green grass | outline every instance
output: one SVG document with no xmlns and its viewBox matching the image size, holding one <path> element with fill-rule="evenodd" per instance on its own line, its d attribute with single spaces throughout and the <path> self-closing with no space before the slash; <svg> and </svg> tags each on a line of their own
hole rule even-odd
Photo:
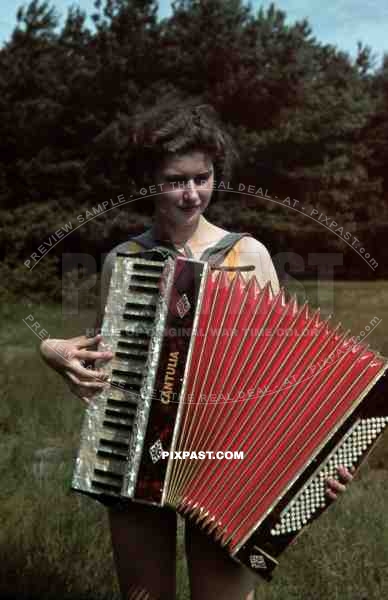
<svg viewBox="0 0 388 600">
<path fill-rule="evenodd" d="M 80 334 L 93 325 L 94 317 L 90 310 L 78 316 L 62 316 L 59 306 L 2 305 L 0 339 L 0 468 L 1 472 L 0 503 L 0 598 L 107 600 L 118 600 L 119 596 L 109 541 L 106 512 L 98 503 L 69 491 L 73 455 L 77 447 L 83 409 L 79 400 L 72 396 L 60 377 L 45 366 L 37 354 L 39 341 L 21 320 L 32 314 L 53 337 L 68 337 Z M 385 513 L 388 500 L 388 441 L 386 437 L 360 472 L 358 480 L 333 509 L 329 510 L 281 556 L 281 564 L 272 583 L 258 583 L 258 597 L 262 600 L 371 600 L 388 597 L 388 520 Z M 334 304 L 332 308 L 328 288 L 323 287 L 318 296 L 316 286 L 310 282 L 297 290 L 299 298 L 306 292 L 313 306 L 320 305 L 324 313 L 328 310 L 356 335 L 376 316 L 382 321 L 368 338 L 372 347 L 388 356 L 388 338 L 386 332 L 388 317 L 388 281 L 369 283 L 345 282 L 335 283 Z M 36 451 L 45 448 L 57 448 L 62 460 L 41 476 L 37 472 Z M 188 588 L 183 552 L 181 527 L 178 544 L 178 600 L 188 600 Z"/>
<path fill-rule="evenodd" d="M 367 326 L 375 316 L 382 322 L 370 333 L 367 339 L 372 348 L 380 351 L 384 356 L 388 356 L 388 281 L 381 280 L 372 282 L 359 282 L 349 281 L 330 283 L 324 281 L 316 283 L 312 281 L 287 285 L 290 292 L 295 292 L 300 301 L 308 300 L 312 308 L 320 306 L 323 317 L 332 315 L 332 323 L 341 322 L 344 329 L 350 329 L 352 334 L 356 336 Z"/>
</svg>

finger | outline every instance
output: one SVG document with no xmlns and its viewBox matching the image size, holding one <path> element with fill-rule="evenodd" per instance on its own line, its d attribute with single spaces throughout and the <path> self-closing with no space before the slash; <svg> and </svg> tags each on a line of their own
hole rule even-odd
<svg viewBox="0 0 388 600">
<path fill-rule="evenodd" d="M 339 467 L 337 470 L 338 476 L 339 476 L 341 481 L 345 483 L 348 483 L 353 480 L 353 476 L 352 474 L 347 468 L 343 467 Z M 354 468 L 353 471 L 354 473 Z"/>
<path fill-rule="evenodd" d="M 326 483 L 327 483 L 327 488 L 336 493 L 342 493 L 346 490 L 346 486 L 338 481 L 332 478 L 329 478 Z"/>
<path fill-rule="evenodd" d="M 89 338 L 86 336 L 80 336 L 72 340 L 75 345 L 80 349 L 82 348 L 86 348 L 94 346 L 100 342 L 102 338 L 102 334 L 97 334 L 96 336 Z"/>
<path fill-rule="evenodd" d="M 338 497 L 336 493 L 332 490 L 331 489 L 327 489 L 326 491 L 326 495 L 332 500 L 336 500 Z"/>
<path fill-rule="evenodd" d="M 92 381 L 95 380 L 102 381 L 106 382 L 110 377 L 110 373 L 102 369 L 94 369 L 90 367 L 87 367 L 81 366 L 81 369 L 83 369 L 82 378 L 84 380 L 88 380 Z"/>
<path fill-rule="evenodd" d="M 74 356 L 83 360 L 97 360 L 95 359 L 107 360 L 113 357 L 114 353 L 110 351 L 105 351 L 101 352 L 101 351 L 79 350 L 75 353 L 75 355 Z"/>
<path fill-rule="evenodd" d="M 105 381 L 109 375 L 104 370 L 100 369 L 96 369 L 86 368 L 80 364 L 77 359 L 73 359 L 72 362 L 68 361 L 68 367 L 65 372 L 68 373 L 72 373 L 80 378 L 80 379 L 90 381 L 94 380 L 98 380 Z"/>
<path fill-rule="evenodd" d="M 77 385 L 81 384 L 80 383 L 80 381 L 77 376 L 72 373 L 68 370 L 67 369 L 64 373 L 64 375 L 68 377 L 71 381 Z"/>
<path fill-rule="evenodd" d="M 83 381 L 81 380 L 79 385 L 86 390 L 90 389 L 91 390 L 100 391 L 108 387 L 109 387 L 109 383 L 103 380 L 99 379 L 97 380 L 87 381 Z"/>
<path fill-rule="evenodd" d="M 69 370 L 66 373 L 66 374 L 72 382 L 76 384 L 79 388 L 87 390 L 100 390 L 110 385 L 106 381 L 94 379 L 90 381 L 81 380 Z"/>
</svg>

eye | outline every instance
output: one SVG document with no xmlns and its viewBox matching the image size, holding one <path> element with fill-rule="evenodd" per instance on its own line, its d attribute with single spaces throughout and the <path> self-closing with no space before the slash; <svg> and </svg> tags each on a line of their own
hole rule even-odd
<svg viewBox="0 0 388 600">
<path fill-rule="evenodd" d="M 187 185 L 189 179 L 181 176 L 169 176 L 164 180 L 168 183 L 170 183 L 179 185 Z"/>
<path fill-rule="evenodd" d="M 175 175 L 173 174 L 165 177 L 165 182 L 171 184 L 175 187 L 176 186 L 182 187 L 187 186 L 192 179 L 196 186 L 201 186 L 205 185 L 211 176 L 213 171 L 207 171 L 194 176 Z"/>
<path fill-rule="evenodd" d="M 205 172 L 207 173 L 203 173 L 194 177 L 194 183 L 199 186 L 204 185 L 209 179 L 212 173 L 210 172 Z"/>
<path fill-rule="evenodd" d="M 202 176 L 197 176 L 195 177 L 194 178 L 194 182 L 196 186 L 200 186 L 204 185 L 205 182 L 206 184 L 207 178 Z"/>
</svg>

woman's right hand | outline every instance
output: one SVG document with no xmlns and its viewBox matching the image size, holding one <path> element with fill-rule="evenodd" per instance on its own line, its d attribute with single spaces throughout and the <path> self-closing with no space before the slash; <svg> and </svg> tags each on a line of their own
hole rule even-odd
<svg viewBox="0 0 388 600">
<path fill-rule="evenodd" d="M 89 404 L 95 394 L 109 385 L 106 374 L 102 369 L 96 370 L 84 366 L 85 361 L 89 361 L 93 362 L 97 359 L 108 361 L 114 356 L 111 351 L 97 351 L 89 349 L 98 344 L 102 339 L 102 335 L 98 335 L 92 338 L 83 336 L 67 339 L 49 339 L 45 340 L 41 343 L 40 350 L 42 356 L 46 363 L 62 375 L 73 393 Z"/>
</svg>

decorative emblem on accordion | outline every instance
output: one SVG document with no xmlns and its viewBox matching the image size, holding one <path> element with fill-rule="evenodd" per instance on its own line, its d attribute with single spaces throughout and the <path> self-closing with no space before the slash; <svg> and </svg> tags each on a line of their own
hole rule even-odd
<svg viewBox="0 0 388 600">
<path fill-rule="evenodd" d="M 179 315 L 182 318 L 187 314 L 190 309 L 191 306 L 186 294 L 183 294 L 179 299 L 176 304 L 176 308 Z"/>
<path fill-rule="evenodd" d="M 154 464 L 161 460 L 163 456 L 163 448 L 162 444 L 160 440 L 157 440 L 149 449 L 149 454 L 150 452 L 151 459 Z"/>
<path fill-rule="evenodd" d="M 324 493 L 324 480 L 335 475 L 338 465 L 357 467 L 388 425 L 387 380 L 387 360 L 321 318 L 318 310 L 312 312 L 308 305 L 299 306 L 295 298 L 287 301 L 283 289 L 274 297 L 269 284 L 261 289 L 253 276 L 248 282 L 238 273 L 231 279 L 226 272 L 211 270 L 208 264 L 181 257 L 169 262 L 163 274 L 164 263 L 118 254 L 112 276 L 102 330 L 104 341 L 109 343 L 116 356 L 104 367 L 111 377 L 111 388 L 99 393 L 97 408 L 87 408 L 73 479 L 73 489 L 97 496 L 110 495 L 171 507 L 198 524 L 235 559 L 269 579 L 281 553 L 298 533 L 330 504 Z M 189 456 L 204 450 L 204 459 L 174 460 L 173 454 Z M 227 460 L 225 450 L 243 453 L 243 459 Z M 221 458 L 216 458 L 218 450 L 225 452 Z M 169 452 L 169 458 L 163 458 L 163 451 Z"/>
</svg>

